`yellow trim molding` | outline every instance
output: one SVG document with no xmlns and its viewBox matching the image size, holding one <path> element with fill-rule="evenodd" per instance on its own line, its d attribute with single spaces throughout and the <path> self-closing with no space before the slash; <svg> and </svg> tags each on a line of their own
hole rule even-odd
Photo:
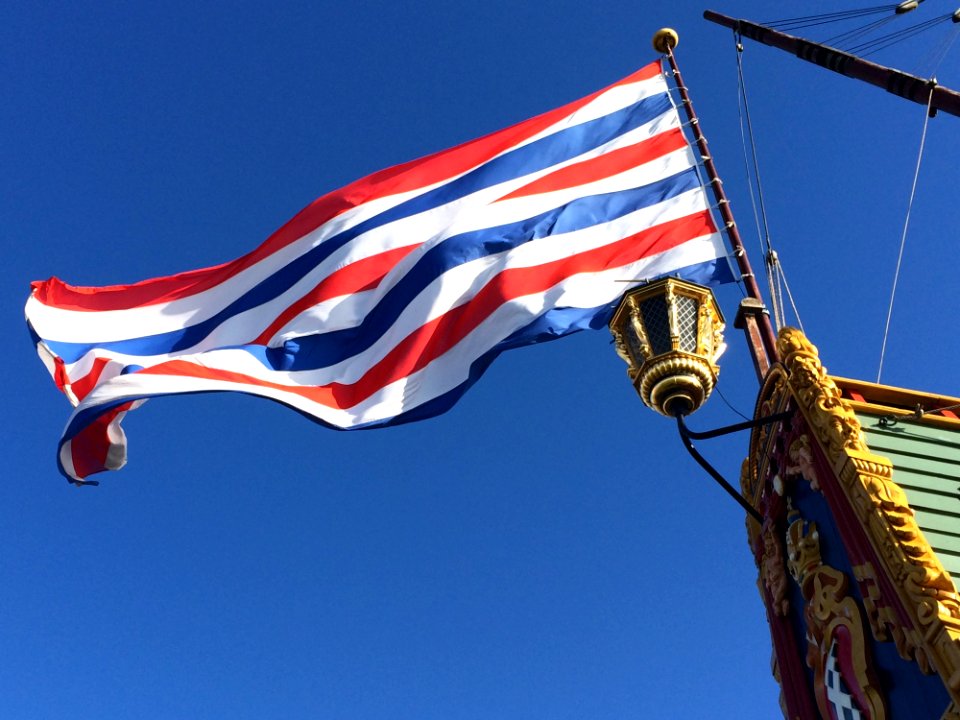
<svg viewBox="0 0 960 720">
<path fill-rule="evenodd" d="M 779 332 L 778 349 L 783 366 L 771 369 L 761 395 L 757 412 L 783 408 L 793 398 L 838 480 L 847 501 L 867 535 L 883 568 L 876 568 L 890 579 L 913 627 L 891 627 L 901 653 L 914 659 L 924 672 L 936 671 L 943 679 L 954 703 L 960 704 L 960 597 L 950 578 L 919 529 L 903 490 L 894 482 L 891 462 L 885 457 L 871 453 L 863 439 L 860 424 L 850 403 L 841 398 L 840 390 L 820 362 L 817 349 L 798 329 L 784 328 Z M 745 491 L 756 499 L 763 490 L 758 481 L 765 476 L 766 450 L 770 438 L 759 436 L 751 440 L 751 460 L 742 477 Z M 867 607 L 871 627 L 878 640 L 890 639 L 882 625 L 897 624 L 893 613 L 878 613 Z M 861 577 L 872 574 L 874 567 L 854 569 Z M 804 461 L 802 448 L 798 448 L 797 461 Z"/>
</svg>

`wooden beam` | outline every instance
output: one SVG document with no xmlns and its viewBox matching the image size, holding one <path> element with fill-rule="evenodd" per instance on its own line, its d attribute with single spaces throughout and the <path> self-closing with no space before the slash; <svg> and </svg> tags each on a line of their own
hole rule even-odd
<svg viewBox="0 0 960 720">
<path fill-rule="evenodd" d="M 931 115 L 939 110 L 955 116 L 960 116 L 960 93 L 936 84 L 934 80 L 926 79 L 871 62 L 828 46 L 803 39 L 745 20 L 732 18 L 707 9 L 704 13 L 704 18 L 711 22 L 733 29 L 741 35 L 766 45 L 792 53 L 799 58 L 840 74 L 877 86 L 891 93 L 925 106 L 931 102 Z"/>
</svg>

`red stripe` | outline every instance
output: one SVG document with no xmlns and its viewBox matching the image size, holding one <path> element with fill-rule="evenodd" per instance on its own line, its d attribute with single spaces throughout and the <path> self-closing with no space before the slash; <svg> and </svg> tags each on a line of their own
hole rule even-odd
<svg viewBox="0 0 960 720">
<path fill-rule="evenodd" d="M 611 244 L 569 257 L 531 267 L 505 269 L 489 282 L 467 303 L 451 310 L 415 331 L 396 346 L 352 386 L 339 386 L 345 388 L 354 388 L 356 395 L 347 407 L 362 401 L 383 387 L 425 367 L 460 341 L 503 304 L 517 298 L 545 291 L 567 278 L 584 273 L 594 273 L 621 266 L 666 251 L 691 239 L 716 232 L 709 212 L 705 211 L 650 228 Z"/>
<path fill-rule="evenodd" d="M 53 377 L 56 385 L 60 390 L 66 394 L 66 386 L 70 384 L 70 380 L 63 359 L 58 356 L 53 356 L 54 368 Z"/>
<path fill-rule="evenodd" d="M 317 304 L 334 297 L 343 296 L 374 288 L 386 274 L 404 257 L 419 245 L 411 245 L 406 247 L 396 248 L 377 255 L 362 259 L 338 270 L 324 278 L 315 288 L 288 307 L 252 343 L 257 344 L 267 344 L 273 336 L 291 320 L 304 311 Z"/>
<path fill-rule="evenodd" d="M 71 383 L 71 389 L 78 400 L 82 400 L 98 383 L 101 375 L 104 369 L 110 362 L 110 358 L 99 357 L 95 359 L 90 371 L 87 374 Z"/>
<path fill-rule="evenodd" d="M 287 392 L 332 408 L 347 409 L 363 401 L 387 385 L 424 368 L 463 339 L 505 302 L 547 290 L 563 280 L 577 274 L 598 272 L 619 267 L 674 248 L 692 239 L 717 232 L 708 210 L 647 229 L 611 244 L 569 257 L 529 268 L 510 268 L 497 275 L 470 301 L 421 326 L 399 343 L 379 362 L 354 384 L 333 383 L 323 386 L 299 387 L 270 382 L 239 373 L 201 366 L 181 360 L 173 360 L 142 370 L 137 374 L 184 376 L 237 383 Z"/>
<path fill-rule="evenodd" d="M 687 143 L 680 129 L 673 129 L 633 145 L 621 148 L 563 168 L 530 183 L 501 198 L 502 200 L 555 191 L 594 182 L 626 171 L 680 149 L 687 147 Z"/>
<path fill-rule="evenodd" d="M 375 198 L 404 192 L 437 183 L 475 167 L 542 131 L 614 87 L 653 78 L 662 71 L 657 60 L 618 82 L 591 95 L 505 129 L 440 152 L 377 172 L 317 199 L 278 230 L 258 248 L 237 260 L 216 266 L 143 281 L 135 284 L 100 287 L 80 287 L 68 285 L 56 278 L 32 283 L 34 297 L 44 304 L 70 310 L 91 311 L 115 310 L 168 302 L 204 291 L 226 280 L 314 230 L 345 211 Z"/>
<path fill-rule="evenodd" d="M 109 425 L 117 415 L 129 409 L 132 403 L 126 403 L 118 407 L 111 409 L 96 418 L 73 437 L 70 442 L 70 451 L 76 477 L 82 479 L 92 474 L 104 471 L 107 457 L 111 444 L 107 430 Z"/>
</svg>

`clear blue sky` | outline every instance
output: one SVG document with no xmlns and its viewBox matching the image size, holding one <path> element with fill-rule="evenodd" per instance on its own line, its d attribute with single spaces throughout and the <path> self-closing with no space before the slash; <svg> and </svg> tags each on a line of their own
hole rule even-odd
<svg viewBox="0 0 960 720">
<path fill-rule="evenodd" d="M 4 243 L 2 319 L 10 339 L 3 389 L 8 460 L 0 498 L 0 718 L 438 718 L 727 718 L 745 720 L 779 717 L 768 634 L 740 509 L 706 478 L 681 447 L 672 424 L 641 406 L 605 333 L 590 333 L 503 355 L 451 413 L 426 422 L 373 432 L 334 433 L 272 403 L 242 396 L 212 395 L 152 401 L 126 419 L 131 461 L 97 488 L 74 489 L 56 472 L 55 443 L 70 411 L 31 348 L 21 315 L 29 281 L 56 275 L 73 284 L 118 284 L 223 262 L 250 250 L 313 198 L 370 172 L 464 141 L 583 96 L 654 59 L 648 38 L 664 24 L 682 33 L 678 55 L 738 218 L 759 263 L 743 169 L 731 32 L 702 21 L 700 3 L 494 2 L 478 3 L 10 3 L 0 11 L 0 234 Z M 874 379 L 924 109 L 751 43 L 744 56 L 772 231 L 808 333 L 837 374 Z M 960 119 L 941 115 L 931 123 L 884 372 L 885 382 L 960 396 L 955 316 Z M 730 328 L 719 389 L 736 409 L 751 414 L 756 383 L 741 340 Z M 747 442 L 745 436 L 700 447 L 733 481 Z M 718 395 L 690 423 L 702 429 L 739 420 Z M 727 1 L 715 9 L 755 19 L 769 19 L 771 3 Z M 926 49 L 916 46 L 879 57 L 925 73 Z M 832 2 L 777 3 L 778 17 L 836 10 Z M 960 87 L 960 49 L 936 71 L 942 83 Z M 719 295 L 731 321 L 740 291 L 729 285 Z M 928 0 L 924 18 L 956 8 Z"/>
</svg>

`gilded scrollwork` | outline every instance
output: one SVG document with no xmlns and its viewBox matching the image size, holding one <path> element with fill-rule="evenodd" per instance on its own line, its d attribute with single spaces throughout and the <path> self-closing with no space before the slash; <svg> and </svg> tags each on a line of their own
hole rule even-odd
<svg viewBox="0 0 960 720">
<path fill-rule="evenodd" d="M 723 333 L 725 326 L 715 309 L 710 303 L 700 303 L 698 310 L 698 336 L 700 344 L 697 352 L 709 358 L 714 362 L 718 360 L 723 344 Z"/>
<path fill-rule="evenodd" d="M 622 334 L 619 330 L 615 329 L 611 331 L 614 339 L 614 347 L 617 354 L 629 367 L 631 365 L 632 361 L 625 343 Z"/>
<path fill-rule="evenodd" d="M 849 595 L 847 578 L 842 572 L 822 563 L 819 534 L 815 523 L 805 521 L 796 510 L 790 509 L 786 541 L 790 573 L 801 589 L 805 602 L 804 615 L 807 631 L 807 665 L 814 671 L 815 699 L 823 717 L 833 717 L 828 696 L 826 669 L 832 653 L 836 652 L 848 661 L 846 683 L 853 688 L 856 699 L 871 720 L 884 720 L 887 715 L 886 703 L 868 663 L 869 649 L 865 641 L 860 610 L 854 598 Z"/>
<path fill-rule="evenodd" d="M 639 308 L 635 303 L 631 303 L 629 313 L 629 320 L 632 331 L 638 342 L 640 353 L 643 358 L 649 358 L 652 354 L 649 341 L 644 323 L 642 321 Z"/>
<path fill-rule="evenodd" d="M 907 651 L 926 672 L 936 670 L 944 679 L 954 701 L 960 700 L 960 595 L 918 527 L 903 491 L 892 479 L 892 465 L 888 459 L 870 452 L 863 438 L 859 421 L 851 408 L 842 400 L 840 390 L 820 363 L 817 350 L 798 329 L 782 328 L 778 341 L 778 348 L 788 379 L 789 387 L 814 435 L 834 470 L 849 503 L 866 533 L 912 621 L 906 626 L 885 615 L 870 625 L 879 639 L 892 636 L 902 653 Z"/>
<path fill-rule="evenodd" d="M 820 410 L 824 415 L 823 421 L 813 425 L 814 431 L 831 456 L 838 456 L 845 450 L 865 450 L 860 424 L 854 412 L 843 404 L 839 388 L 828 376 L 819 359 L 817 348 L 811 344 L 801 332 L 793 328 L 782 328 L 778 341 L 778 350 L 789 373 L 789 383 L 800 403 L 808 410 Z"/>
<path fill-rule="evenodd" d="M 782 617 L 786 616 L 789 610 L 789 601 L 787 597 L 788 581 L 784 561 L 784 555 L 780 540 L 772 524 L 766 524 L 762 532 L 763 550 L 761 573 L 763 584 L 769 594 L 771 608 L 774 613 Z"/>
<path fill-rule="evenodd" d="M 893 610 L 884 599 L 878 586 L 876 572 L 872 563 L 868 561 L 862 564 L 853 566 L 853 572 L 858 584 L 866 613 L 866 617 L 875 639 L 882 642 L 893 641 L 898 652 L 903 659 L 908 660 L 913 659 L 915 652 Z"/>
<path fill-rule="evenodd" d="M 755 465 L 749 458 L 745 458 L 741 465 L 740 482 L 741 492 L 751 503 L 755 508 L 758 504 L 759 496 L 758 478 Z M 748 534 L 752 539 L 752 530 L 758 525 L 747 515 L 747 521 Z"/>
<path fill-rule="evenodd" d="M 772 448 L 771 443 L 776 437 L 773 424 L 763 424 L 754 429 L 751 435 L 750 452 L 744 463 L 741 474 L 741 488 L 744 496 L 750 500 L 754 506 L 759 507 L 765 490 L 765 479 L 770 470 L 769 463 Z M 765 380 L 755 413 L 755 417 L 768 417 L 784 410 L 788 400 L 785 375 L 781 367 L 775 365 Z"/>
</svg>

